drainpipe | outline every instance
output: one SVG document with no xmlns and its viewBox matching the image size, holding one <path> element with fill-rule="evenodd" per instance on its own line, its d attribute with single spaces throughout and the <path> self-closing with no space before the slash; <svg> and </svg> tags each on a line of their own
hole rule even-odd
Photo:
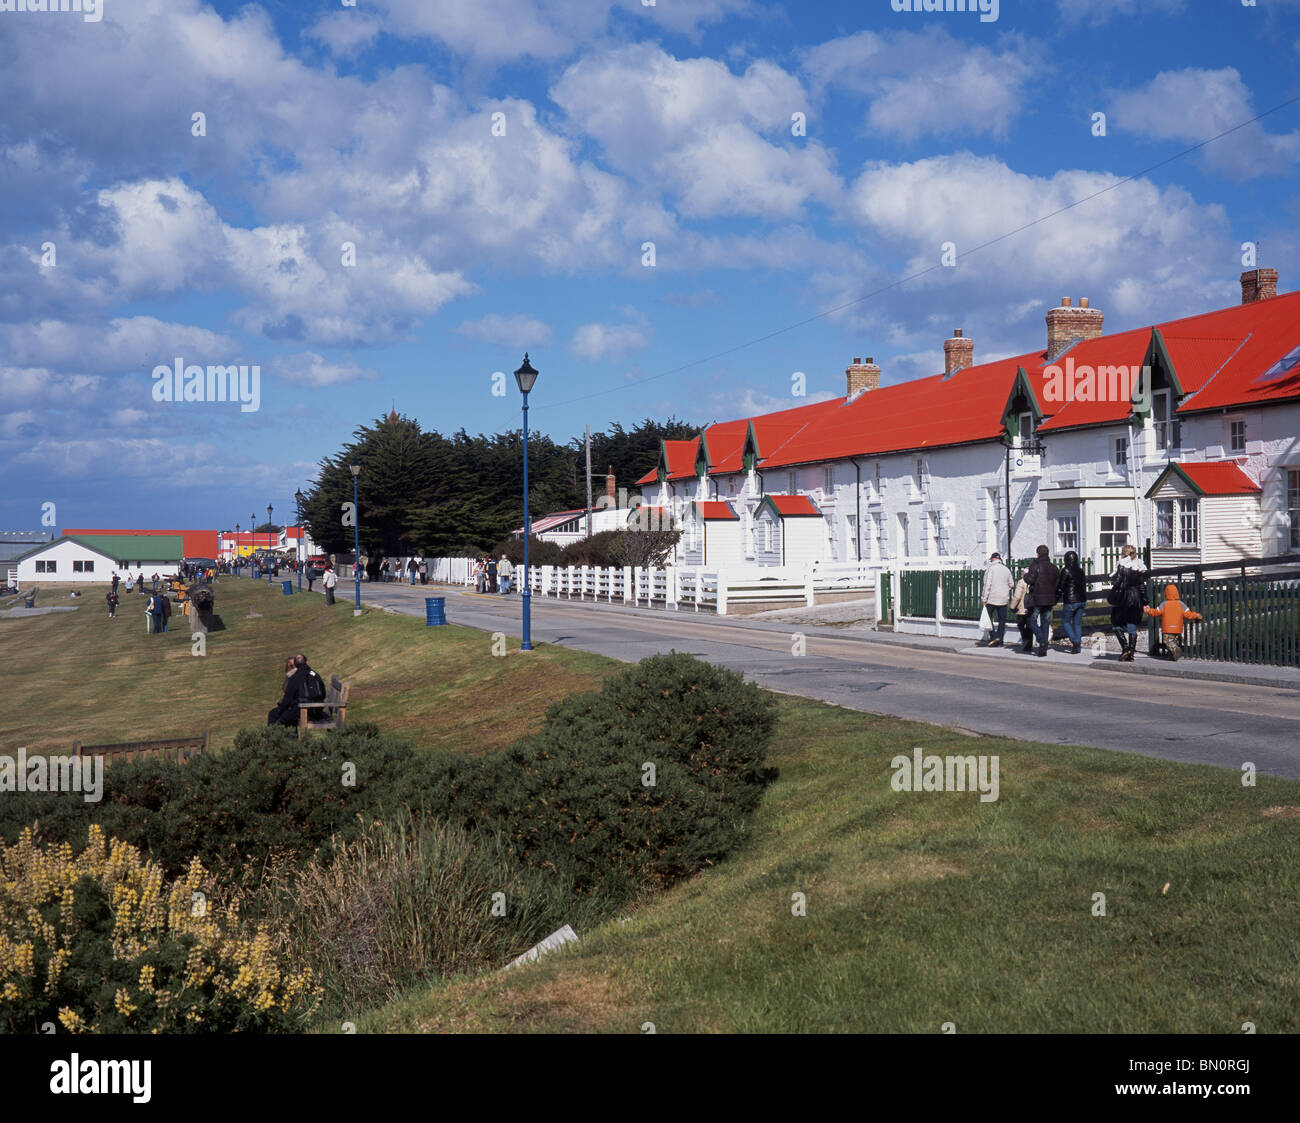
<svg viewBox="0 0 1300 1123">
<path fill-rule="evenodd" d="M 856 479 L 855 494 L 855 532 L 857 540 L 855 544 L 855 556 L 859 565 L 862 565 L 861 548 L 862 533 L 861 514 L 861 485 L 860 466 L 856 458 L 850 458 L 855 468 Z"/>
</svg>

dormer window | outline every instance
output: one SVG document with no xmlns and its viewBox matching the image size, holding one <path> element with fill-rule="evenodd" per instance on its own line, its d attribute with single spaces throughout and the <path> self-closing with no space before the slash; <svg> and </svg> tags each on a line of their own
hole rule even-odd
<svg viewBox="0 0 1300 1123">
<path fill-rule="evenodd" d="M 1160 450 L 1177 450 L 1181 448 L 1181 421 L 1176 415 L 1176 407 L 1171 389 L 1156 390 L 1152 397 L 1152 420 L 1156 438 L 1156 448 Z"/>
</svg>

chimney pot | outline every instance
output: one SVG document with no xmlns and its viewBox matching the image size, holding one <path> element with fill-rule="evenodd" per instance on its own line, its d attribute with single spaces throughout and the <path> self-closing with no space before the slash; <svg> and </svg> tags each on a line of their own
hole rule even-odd
<svg viewBox="0 0 1300 1123">
<path fill-rule="evenodd" d="M 1078 308 L 1071 307 L 1071 298 L 1064 298 L 1060 307 L 1050 308 L 1046 315 L 1048 334 L 1046 356 L 1051 363 L 1075 343 L 1102 337 L 1104 316 L 1100 310 L 1091 308 L 1087 298 L 1082 298 Z"/>
<path fill-rule="evenodd" d="M 879 366 L 875 364 L 873 357 L 867 357 L 864 364 L 856 357 L 853 363 L 846 371 L 846 396 L 851 400 L 855 398 L 864 392 L 879 388 L 881 371 Z"/>
<path fill-rule="evenodd" d="M 1277 296 L 1278 271 L 1274 269 L 1260 268 L 1245 271 L 1241 275 L 1242 303 L 1247 304 L 1262 300 L 1270 299 Z"/>
<path fill-rule="evenodd" d="M 955 329 L 952 337 L 944 341 L 945 371 L 945 378 L 973 365 L 974 340 L 964 337 L 962 329 Z"/>
</svg>

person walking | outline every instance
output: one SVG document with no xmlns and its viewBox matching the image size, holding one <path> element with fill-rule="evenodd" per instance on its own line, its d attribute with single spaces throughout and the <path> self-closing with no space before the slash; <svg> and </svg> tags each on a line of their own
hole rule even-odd
<svg viewBox="0 0 1300 1123">
<path fill-rule="evenodd" d="M 142 595 L 146 593 L 145 584 L 144 586 L 145 578 L 141 568 L 137 575 L 136 582 L 137 591 Z"/>
<path fill-rule="evenodd" d="M 1076 551 L 1066 551 L 1057 586 L 1056 598 L 1062 605 L 1062 625 L 1069 643 L 1071 654 L 1079 654 L 1082 649 L 1082 621 L 1087 599 L 1087 581 Z"/>
<path fill-rule="evenodd" d="M 160 575 L 156 572 L 152 574 L 151 581 L 152 591 L 157 592 L 159 587 Z"/>
<path fill-rule="evenodd" d="M 333 605 L 335 602 L 334 590 L 337 583 L 337 576 L 331 564 L 326 569 L 322 578 L 327 605 Z"/>
<path fill-rule="evenodd" d="M 486 567 L 484 559 L 481 557 L 477 559 L 474 571 L 475 578 L 476 592 L 480 594 L 485 593 L 486 575 Z"/>
<path fill-rule="evenodd" d="M 387 582 L 390 578 L 390 565 L 388 559 L 385 558 L 382 563 L 380 569 L 381 582 Z"/>
<path fill-rule="evenodd" d="M 106 597 L 108 608 L 108 617 L 111 619 L 116 619 L 116 612 L 119 602 L 119 598 L 115 586 L 108 591 Z"/>
<path fill-rule="evenodd" d="M 501 593 L 508 594 L 511 588 L 513 573 L 513 567 L 507 556 L 503 554 L 498 563 L 498 573 L 501 584 Z"/>
<path fill-rule="evenodd" d="M 1025 654 L 1033 653 L 1033 635 L 1029 619 L 1030 607 L 1028 601 L 1030 589 L 1028 582 L 1029 570 L 1025 568 L 1016 584 L 1009 601 L 1009 607 L 1016 617 L 1016 621 L 1020 636 L 1021 645 L 1017 650 Z"/>
<path fill-rule="evenodd" d="M 147 603 L 148 626 L 147 630 L 153 634 L 160 634 L 163 629 L 163 616 L 162 599 L 159 594 L 154 593 L 149 596 Z"/>
<path fill-rule="evenodd" d="M 1032 614 L 1032 628 L 1038 644 L 1036 656 L 1047 657 L 1051 628 L 1051 614 L 1056 601 L 1057 589 L 1060 573 L 1050 559 L 1050 549 L 1045 545 L 1038 545 L 1035 559 L 1029 568 L 1028 582 L 1030 589 L 1028 599 Z"/>
<path fill-rule="evenodd" d="M 498 571 L 496 559 L 488 557 L 486 571 L 488 592 L 495 594 L 498 590 Z"/>
<path fill-rule="evenodd" d="M 157 595 L 161 603 L 162 613 L 162 628 L 163 632 L 169 632 L 169 622 L 172 611 L 170 597 L 160 591 Z"/>
<path fill-rule="evenodd" d="M 1111 578 L 1111 589 L 1107 598 L 1111 606 L 1111 625 L 1120 645 L 1119 661 L 1133 662 L 1137 640 L 1137 625 L 1143 621 L 1148 603 L 1146 566 L 1138 556 L 1136 548 L 1130 544 L 1123 547 L 1119 561 Z"/>
<path fill-rule="evenodd" d="M 409 583 L 412 587 L 416 584 L 418 569 L 418 562 L 413 555 L 408 561 L 407 569 L 409 578 Z"/>
<path fill-rule="evenodd" d="M 313 565 L 308 564 L 305 570 L 305 574 L 308 585 L 309 593 L 313 591 L 314 581 L 317 577 L 318 572 Z"/>
<path fill-rule="evenodd" d="M 111 589 L 112 593 L 116 596 L 119 584 L 121 579 L 118 574 L 114 571 L 112 575 L 111 584 L 112 588 Z"/>
<path fill-rule="evenodd" d="M 982 595 L 983 606 L 997 617 L 987 644 L 988 647 L 998 647 L 1003 645 L 1007 620 L 1008 603 L 1013 590 L 1014 582 L 1010 571 L 1002 561 L 1000 553 L 993 552 L 983 578 Z"/>
</svg>

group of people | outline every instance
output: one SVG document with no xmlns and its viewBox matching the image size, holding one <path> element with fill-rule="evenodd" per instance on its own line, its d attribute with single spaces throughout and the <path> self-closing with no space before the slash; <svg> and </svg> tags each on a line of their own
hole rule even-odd
<svg viewBox="0 0 1300 1123">
<path fill-rule="evenodd" d="M 402 581 L 405 577 L 413 587 L 416 583 L 428 585 L 429 567 L 426 559 L 420 556 L 413 556 L 405 559 L 397 558 L 370 558 L 363 555 L 360 559 L 360 566 L 366 580 L 383 582 Z"/>
<path fill-rule="evenodd" d="M 985 646 L 996 647 L 1004 645 L 1008 610 L 1015 615 L 1021 641 L 1019 652 L 1046 657 L 1051 637 L 1051 620 L 1055 605 L 1061 604 L 1062 627 L 1072 655 L 1082 651 L 1082 621 L 1088 597 L 1087 579 L 1076 551 L 1067 551 L 1059 568 L 1052 562 L 1047 545 L 1039 545 L 1034 559 L 1015 580 L 998 552 L 993 553 L 983 579 L 982 602 L 990 614 L 991 632 Z M 1146 568 L 1133 545 L 1124 545 L 1108 593 L 1111 627 L 1119 642 L 1121 661 L 1132 662 L 1137 642 L 1137 625 L 1143 621 L 1148 608 Z"/>
<path fill-rule="evenodd" d="M 297 726 L 300 722 L 300 703 L 321 702 L 327 698 L 327 692 L 323 681 L 317 672 L 311 668 L 305 655 L 300 653 L 286 659 L 281 699 L 268 713 L 267 725 Z"/>
<path fill-rule="evenodd" d="M 495 593 L 508 594 L 511 590 L 514 567 L 504 553 L 499 560 L 486 556 L 477 559 L 474 569 L 475 586 L 478 593 Z"/>
</svg>

